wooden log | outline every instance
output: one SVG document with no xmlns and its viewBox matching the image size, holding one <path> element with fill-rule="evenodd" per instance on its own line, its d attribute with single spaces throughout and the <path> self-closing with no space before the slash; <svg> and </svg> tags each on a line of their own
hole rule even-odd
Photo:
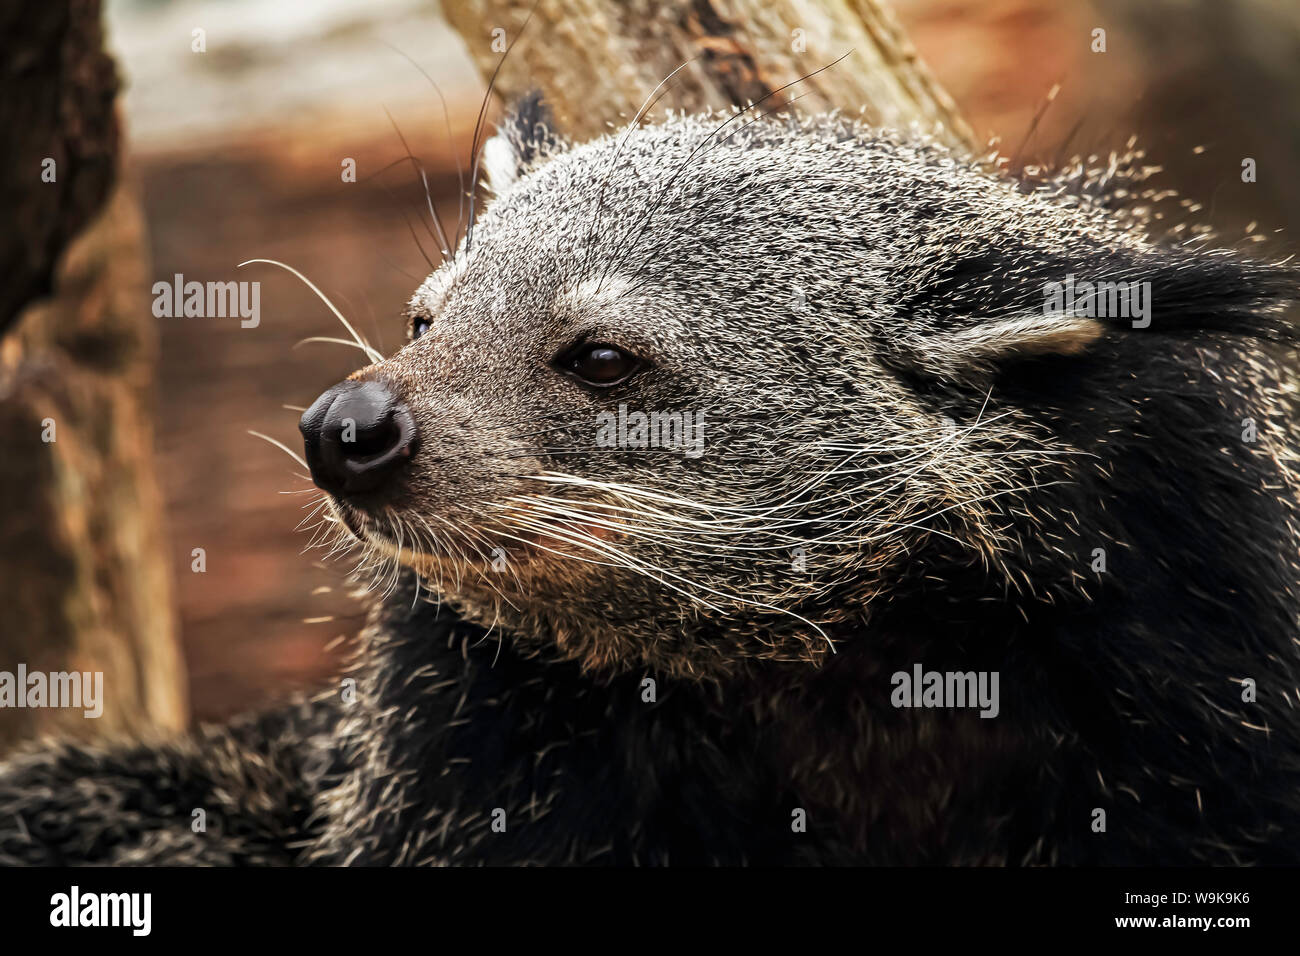
<svg viewBox="0 0 1300 956">
<path fill-rule="evenodd" d="M 684 63 L 659 105 L 679 110 L 725 109 L 762 100 L 763 112 L 794 102 L 805 113 L 838 108 L 886 127 L 907 128 L 914 124 L 955 148 L 978 153 L 981 147 L 951 100 L 918 57 L 892 12 L 878 0 L 539 0 L 526 31 L 519 37 L 534 0 L 443 0 L 444 15 L 460 33 L 484 77 L 493 75 L 505 46 L 519 38 L 503 65 L 493 87 L 507 103 L 535 87 L 543 92 L 562 129 L 579 142 L 600 134 L 624 118 L 633 116 L 658 84 Z"/>
<path fill-rule="evenodd" d="M 84 708 L 0 707 L 0 753 L 22 739 L 46 732 L 89 738 L 181 728 L 187 717 L 184 675 L 176 642 L 168 549 L 164 540 L 161 501 L 153 471 L 152 388 L 158 343 L 147 296 L 143 226 L 137 201 L 117 174 L 116 71 L 103 49 L 98 2 L 53 0 L 45 3 L 11 5 L 0 18 L 6 90 L 0 121 L 8 132 L 3 198 L 10 216 L 0 254 L 0 440 L 0 672 L 102 672 L 102 717 L 87 719 Z"/>
</svg>

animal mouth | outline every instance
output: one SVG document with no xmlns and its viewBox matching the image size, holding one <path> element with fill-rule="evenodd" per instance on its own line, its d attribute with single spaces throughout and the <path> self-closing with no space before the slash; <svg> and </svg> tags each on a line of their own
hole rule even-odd
<svg viewBox="0 0 1300 956">
<path fill-rule="evenodd" d="M 365 520 L 360 514 L 351 507 L 338 501 L 331 496 L 330 505 L 335 516 L 353 537 L 362 543 L 366 542 L 367 538 L 364 526 Z"/>
<path fill-rule="evenodd" d="M 465 514 L 438 514 L 409 510 L 393 503 L 360 502 L 328 493 L 324 499 L 334 530 L 334 552 L 357 548 L 363 557 L 356 569 L 380 581 L 396 580 L 398 567 L 411 568 L 433 591 L 479 587 L 511 594 L 598 577 L 603 567 L 624 563 L 618 541 L 620 518 L 602 510 L 584 509 L 579 501 L 553 515 L 525 500 L 512 500 L 509 505 L 482 507 L 484 521 L 468 522 Z"/>
<path fill-rule="evenodd" d="M 449 523 L 441 535 L 435 533 L 427 522 L 404 519 L 399 512 L 377 515 L 331 496 L 330 508 L 340 524 L 362 548 L 378 557 L 406 565 L 422 572 L 437 568 L 476 566 L 491 563 L 495 557 L 491 540 L 480 533 L 454 534 Z"/>
<path fill-rule="evenodd" d="M 367 550 L 408 565 L 417 566 L 422 563 L 451 560 L 453 556 L 434 553 L 426 550 L 412 537 L 397 534 L 389 524 L 331 496 L 330 505 L 336 518 L 358 544 Z"/>
</svg>

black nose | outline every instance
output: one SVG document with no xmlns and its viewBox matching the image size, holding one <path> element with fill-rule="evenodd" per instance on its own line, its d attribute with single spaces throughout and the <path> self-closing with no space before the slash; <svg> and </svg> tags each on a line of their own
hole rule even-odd
<svg viewBox="0 0 1300 956">
<path fill-rule="evenodd" d="M 334 494 L 345 495 L 375 491 L 411 456 L 416 436 L 415 422 L 409 411 L 386 385 L 378 381 L 345 381 L 325 391 L 302 416 L 299 427 L 304 437 L 306 456 L 313 480 L 317 486 Z"/>
</svg>

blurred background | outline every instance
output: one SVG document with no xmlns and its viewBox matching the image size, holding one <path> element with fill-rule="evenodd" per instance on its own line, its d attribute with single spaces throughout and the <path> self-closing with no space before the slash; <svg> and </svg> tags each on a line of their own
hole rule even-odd
<svg viewBox="0 0 1300 956">
<path fill-rule="evenodd" d="M 366 339 L 387 355 L 404 340 L 400 311 L 430 268 L 407 225 L 419 222 L 424 190 L 410 162 L 383 169 L 406 155 L 385 109 L 424 164 L 444 221 L 456 218 L 456 160 L 465 161 L 484 90 L 463 46 L 433 4 L 416 0 L 165 2 L 154 0 L 110 0 L 107 6 L 108 39 L 127 81 L 124 103 L 130 165 L 143 201 L 154 277 L 260 280 L 262 321 L 256 330 L 217 320 L 161 319 L 156 429 L 158 465 L 175 559 L 179 626 L 195 718 L 218 718 L 266 701 L 279 691 L 316 684 L 339 672 L 343 647 L 335 638 L 354 635 L 362 618 L 344 580 L 347 558 L 325 567 L 320 550 L 301 553 L 311 536 L 295 530 L 315 495 L 302 493 L 304 468 L 248 431 L 269 435 L 302 453 L 297 418 L 320 392 L 366 362 L 360 352 L 333 344 L 294 345 L 311 336 L 348 337 L 324 304 L 293 275 L 268 265 L 235 268 L 246 259 L 269 258 L 292 265 L 319 286 Z M 396 50 L 404 52 L 434 79 L 447 101 L 447 117 L 430 82 Z M 191 53 L 191 29 L 206 29 L 208 53 Z M 206 549 L 207 572 L 190 573 L 192 548 Z M 438 245 L 419 224 L 416 233 L 435 265 Z M 343 159 L 356 160 L 356 182 L 342 182 Z"/>
<path fill-rule="evenodd" d="M 131 309 L 148 310 L 148 285 L 180 273 L 190 281 L 261 280 L 261 324 L 253 330 L 224 319 L 151 319 L 157 339 L 144 344 L 143 406 L 152 416 L 162 562 L 135 603 L 174 598 L 176 656 L 158 664 L 182 685 L 151 720 L 165 727 L 221 718 L 325 681 L 337 672 L 362 616 L 348 589 L 348 559 L 325 560 L 297 527 L 312 496 L 298 464 L 248 431 L 263 432 L 298 450 L 298 410 L 362 363 L 358 351 L 300 340 L 344 333 L 325 305 L 292 275 L 268 265 L 235 266 L 248 258 L 279 259 L 311 278 L 373 344 L 387 354 L 403 341 L 402 307 L 438 255 L 423 222 L 424 190 L 393 124 L 421 161 L 445 221 L 457 216 L 457 160 L 465 165 L 485 86 L 475 61 L 434 0 L 106 0 L 104 40 L 121 76 L 122 179 L 143 213 L 130 238 L 143 246 L 143 272 L 124 280 L 138 297 Z M 1186 213 L 1217 228 L 1225 245 L 1248 233 L 1268 235 L 1270 255 L 1288 255 L 1294 244 L 1286 228 L 1300 210 L 1300 3 L 1243 0 L 892 0 L 900 25 L 980 141 L 994 140 L 1016 166 L 1057 161 L 1077 152 L 1105 154 L 1136 135 L 1162 173 L 1158 182 L 1202 203 Z M 30 542 L 50 532 L 9 509 L 0 538 L 0 570 L 16 593 L 33 570 Z M 0 669 L 12 669 L 14 654 L 40 659 L 40 628 L 21 653 L 0 639 Z M 526 42 L 545 45 L 550 31 L 573 26 L 541 22 Z M 1241 163 L 1256 159 L 1257 182 L 1242 183 Z M 356 160 L 357 183 L 340 177 L 343 160 Z M 193 30 L 204 30 L 205 52 L 193 51 Z M 195 548 L 205 552 L 205 571 L 192 570 Z"/>
</svg>

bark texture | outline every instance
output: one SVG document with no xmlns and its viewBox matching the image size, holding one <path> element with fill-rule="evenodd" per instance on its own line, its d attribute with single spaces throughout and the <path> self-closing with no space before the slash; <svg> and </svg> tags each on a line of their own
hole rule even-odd
<svg viewBox="0 0 1300 956">
<path fill-rule="evenodd" d="M 115 109 L 118 84 L 114 64 L 104 51 L 98 1 L 56 0 L 39 4 L 10 4 L 0 13 L 1 125 L 6 131 L 0 197 L 8 227 L 0 241 L 0 544 L 0 672 L 103 672 L 103 716 L 87 720 L 81 708 L 0 708 L 0 753 L 21 740 L 45 732 L 88 738 L 182 727 L 186 718 L 184 676 L 176 641 L 168 556 L 154 471 L 152 414 L 156 335 L 146 293 L 145 247 L 138 203 L 118 174 L 119 122 Z"/>
<path fill-rule="evenodd" d="M 578 141 L 601 134 L 623 117 L 632 117 L 660 83 L 683 63 L 687 64 L 666 87 L 658 107 L 694 111 L 760 102 L 764 112 L 798 101 L 798 110 L 813 112 L 836 108 L 855 114 L 861 110 L 878 125 L 903 129 L 915 124 L 950 145 L 977 152 L 980 146 L 951 101 L 919 58 L 890 9 L 876 0 L 539 0 L 526 30 L 519 36 L 534 0 L 443 0 L 445 16 L 460 33 L 484 76 L 492 76 L 507 44 L 519 39 L 502 66 L 493 87 L 507 103 L 534 88 L 541 89 L 564 131 Z"/>
</svg>

